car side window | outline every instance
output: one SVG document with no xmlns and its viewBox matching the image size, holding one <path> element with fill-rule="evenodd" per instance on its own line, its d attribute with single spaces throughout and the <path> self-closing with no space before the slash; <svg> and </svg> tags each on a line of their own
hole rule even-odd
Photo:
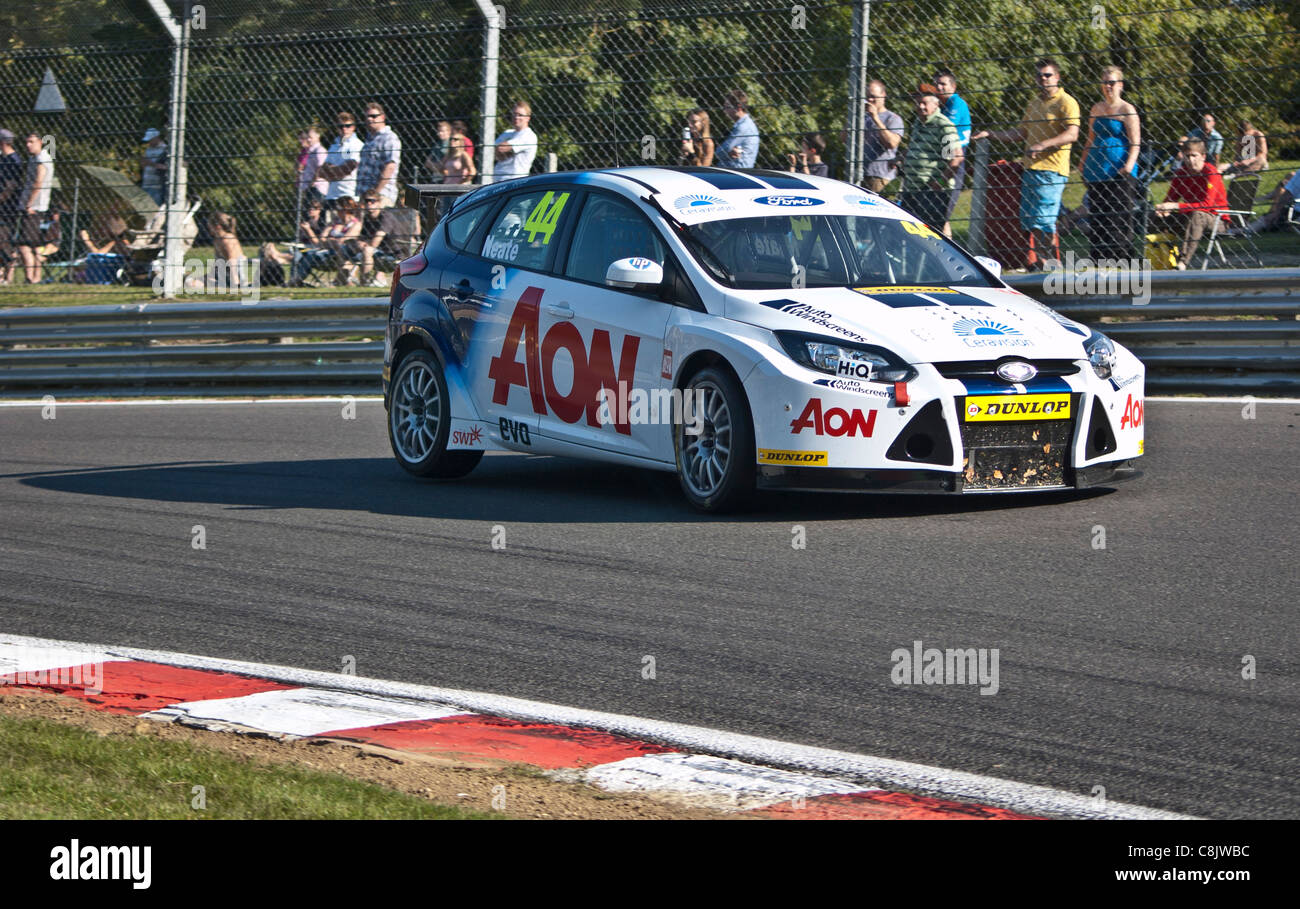
<svg viewBox="0 0 1300 909">
<path fill-rule="evenodd" d="M 572 192 L 555 190 L 539 190 L 522 194 L 511 198 L 494 221 L 485 240 L 481 255 L 488 259 L 530 269 L 546 270 L 552 259 L 555 246 L 552 242 L 562 232 L 561 228 L 572 211 L 569 207 Z"/>
<path fill-rule="evenodd" d="M 607 267 L 615 260 L 630 257 L 642 257 L 650 259 L 661 265 L 665 264 L 665 247 L 649 221 L 631 203 L 617 197 L 593 193 L 584 207 L 569 251 L 565 275 L 570 278 L 604 285 Z"/>
<path fill-rule="evenodd" d="M 449 244 L 454 248 L 463 250 L 466 244 L 484 217 L 492 209 L 491 203 L 478 205 L 466 211 L 457 213 L 447 221 L 447 236 Z"/>
</svg>

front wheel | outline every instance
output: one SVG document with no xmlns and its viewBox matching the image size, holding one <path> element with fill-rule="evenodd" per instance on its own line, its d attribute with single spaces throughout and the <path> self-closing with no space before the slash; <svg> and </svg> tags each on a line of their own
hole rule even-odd
<svg viewBox="0 0 1300 909">
<path fill-rule="evenodd" d="M 409 354 L 401 363 L 393 383 L 388 420 L 390 444 L 399 464 L 407 471 L 417 476 L 448 479 L 464 476 L 475 468 L 483 456 L 483 451 L 446 451 L 450 428 L 450 397 L 441 366 L 428 350 L 418 350 Z"/>
<path fill-rule="evenodd" d="M 749 503 L 754 493 L 756 470 L 753 424 L 746 397 L 737 379 L 725 368 L 708 367 L 693 374 L 682 388 L 685 419 L 674 426 L 674 444 L 679 481 L 686 498 L 697 509 L 708 512 L 723 512 L 741 509 Z"/>
</svg>

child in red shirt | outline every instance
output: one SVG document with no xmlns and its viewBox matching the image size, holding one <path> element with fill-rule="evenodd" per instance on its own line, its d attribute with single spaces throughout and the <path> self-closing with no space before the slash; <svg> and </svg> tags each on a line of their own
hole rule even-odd
<svg viewBox="0 0 1300 909">
<path fill-rule="evenodd" d="M 1184 165 L 1175 172 L 1165 201 L 1154 206 L 1157 216 L 1169 219 L 1171 230 L 1182 229 L 1183 241 L 1177 266 L 1181 271 L 1187 268 L 1206 230 L 1211 229 L 1218 212 L 1228 208 L 1226 191 L 1222 178 L 1213 164 L 1207 162 L 1205 142 L 1193 139 L 1186 142 L 1183 149 Z"/>
</svg>

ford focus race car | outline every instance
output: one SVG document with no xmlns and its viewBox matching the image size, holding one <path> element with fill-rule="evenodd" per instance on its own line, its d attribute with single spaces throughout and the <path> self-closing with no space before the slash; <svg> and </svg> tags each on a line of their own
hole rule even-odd
<svg viewBox="0 0 1300 909">
<path fill-rule="evenodd" d="M 1132 460 L 1143 453 L 1144 366 L 1122 346 L 1003 284 L 994 261 L 974 258 L 900 208 L 850 183 L 778 172 L 646 167 L 541 175 L 484 187 L 460 198 L 416 256 L 402 263 L 394 276 L 385 347 L 384 384 L 390 442 L 400 466 L 416 475 L 450 479 L 470 472 L 488 449 L 564 455 L 677 472 L 684 495 L 696 508 L 711 511 L 740 507 L 756 488 L 921 491 L 987 493 L 1078 488 L 1132 476 Z"/>
</svg>

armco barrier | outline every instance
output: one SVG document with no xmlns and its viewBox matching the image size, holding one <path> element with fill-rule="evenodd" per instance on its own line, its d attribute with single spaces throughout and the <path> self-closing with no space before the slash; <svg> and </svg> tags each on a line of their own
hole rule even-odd
<svg viewBox="0 0 1300 909">
<path fill-rule="evenodd" d="M 0 309 L 0 394 L 9 397 L 36 397 L 49 393 L 74 396 L 379 393 L 387 298 L 351 298 L 332 300 L 148 304 Z M 1010 275 L 1008 283 L 1071 317 L 1099 328 L 1136 352 L 1148 366 L 1148 390 L 1171 392 L 1295 394 L 1300 386 L 1300 268 L 1205 272 L 1159 272 L 1143 276 L 1150 301 L 1140 305 L 1127 297 L 1061 293 L 1041 275 Z"/>
</svg>

